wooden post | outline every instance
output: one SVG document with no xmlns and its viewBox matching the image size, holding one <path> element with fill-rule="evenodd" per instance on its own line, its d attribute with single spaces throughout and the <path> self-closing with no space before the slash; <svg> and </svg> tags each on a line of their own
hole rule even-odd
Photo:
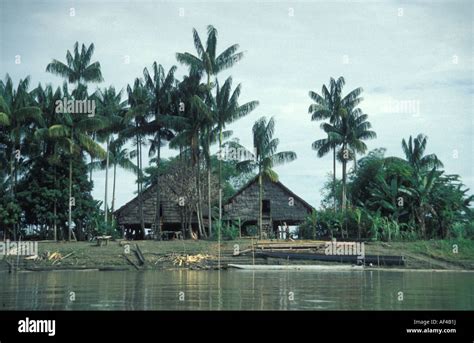
<svg viewBox="0 0 474 343">
<path fill-rule="evenodd" d="M 239 216 L 238 220 L 239 230 L 239 238 L 242 238 L 241 223 L 241 219 Z"/>
</svg>

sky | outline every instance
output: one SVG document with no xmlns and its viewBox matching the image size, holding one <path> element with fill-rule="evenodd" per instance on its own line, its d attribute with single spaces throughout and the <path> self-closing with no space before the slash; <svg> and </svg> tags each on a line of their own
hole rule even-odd
<svg viewBox="0 0 474 343">
<path fill-rule="evenodd" d="M 328 84 L 330 77 L 344 76 L 346 83 L 343 94 L 362 86 L 364 100 L 359 107 L 368 115 L 378 138 L 367 142 L 369 150 L 381 147 L 387 148 L 386 155 L 403 157 L 400 140 L 421 133 L 428 135 L 427 153 L 435 153 L 443 161 L 447 174 L 460 174 L 467 187 L 474 188 L 473 97 L 474 93 L 473 34 L 473 1 L 209 1 L 10 1 L 0 0 L 0 78 L 8 73 L 15 82 L 30 74 L 32 88 L 40 82 L 61 85 L 62 79 L 45 71 L 46 66 L 53 58 L 64 61 L 67 49 L 72 50 L 75 42 L 96 44 L 93 60 L 101 63 L 104 83 L 88 85 L 90 91 L 111 85 L 122 90 L 155 61 L 163 65 L 166 71 L 173 65 L 178 66 L 177 78 L 181 79 L 188 69 L 176 61 L 175 52 L 195 52 L 192 37 L 192 28 L 196 28 L 204 41 L 207 25 L 211 24 L 218 29 L 217 53 L 237 42 L 246 55 L 237 65 L 217 76 L 221 83 L 232 74 L 233 85 L 242 84 L 240 103 L 257 100 L 261 103 L 252 113 L 228 127 L 245 147 L 252 147 L 252 125 L 260 116 L 275 117 L 280 151 L 293 150 L 298 156 L 297 161 L 275 168 L 282 182 L 297 194 L 314 206 L 319 206 L 322 197 L 321 189 L 332 169 L 332 155 L 319 159 L 311 148 L 311 142 L 325 137 L 319 122 L 312 122 L 307 110 L 312 100 L 307 96 L 310 90 L 320 93 L 323 84 Z M 136 188 L 134 175 L 119 169 L 117 182 L 116 205 L 121 206 L 133 198 Z M 104 198 L 105 172 L 94 172 L 94 198 Z M 178 152 L 166 148 L 162 156 L 173 156 Z M 336 174 L 341 177 L 341 165 Z"/>
</svg>

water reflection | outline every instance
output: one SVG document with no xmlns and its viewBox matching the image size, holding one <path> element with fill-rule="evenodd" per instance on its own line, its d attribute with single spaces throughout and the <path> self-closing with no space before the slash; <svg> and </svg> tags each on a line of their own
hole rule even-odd
<svg viewBox="0 0 474 343">
<path fill-rule="evenodd" d="M 178 271 L 120 272 L 89 272 L 83 271 L 65 272 L 36 272 L 32 273 L 0 274 L 0 309 L 5 310 L 351 310 L 408 310 L 417 309 L 474 310 L 474 273 L 397 272 L 377 271 L 356 272 L 256 271 Z M 403 300 L 399 299 L 403 291 Z"/>
</svg>

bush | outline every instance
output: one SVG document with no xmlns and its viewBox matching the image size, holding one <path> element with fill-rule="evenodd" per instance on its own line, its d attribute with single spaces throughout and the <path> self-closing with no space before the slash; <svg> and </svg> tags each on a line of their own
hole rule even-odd
<svg viewBox="0 0 474 343">
<path fill-rule="evenodd" d="M 222 228 L 221 227 L 221 223 L 217 222 L 216 223 L 212 225 L 215 227 L 215 232 L 218 234 L 213 235 L 212 238 L 214 240 L 218 240 L 219 238 L 219 234 L 220 232 L 221 239 L 224 240 L 235 240 L 239 235 L 240 234 L 238 226 L 233 223 L 227 224 L 229 223 L 223 223 Z"/>
<path fill-rule="evenodd" d="M 470 222 L 466 223 L 456 222 L 451 226 L 450 231 L 452 238 L 461 239 L 474 239 L 474 223 Z"/>
</svg>

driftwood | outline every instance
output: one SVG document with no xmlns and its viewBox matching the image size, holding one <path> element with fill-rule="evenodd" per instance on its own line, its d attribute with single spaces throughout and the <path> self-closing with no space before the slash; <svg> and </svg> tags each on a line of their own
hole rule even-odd
<svg viewBox="0 0 474 343">
<path fill-rule="evenodd" d="M 234 253 L 233 256 L 241 256 L 253 251 L 253 249 L 247 249 L 243 250 L 238 252 L 239 253 Z"/>
<path fill-rule="evenodd" d="M 100 269 L 86 266 L 69 266 L 65 267 L 49 266 L 45 266 L 43 267 L 29 267 L 25 268 L 25 270 L 30 271 L 76 271 L 97 271 Z"/>
<path fill-rule="evenodd" d="M 63 260 L 69 257 L 75 253 L 73 252 L 70 253 L 61 258 L 61 260 Z"/>
<path fill-rule="evenodd" d="M 147 262 L 146 261 L 141 250 L 138 245 L 137 243 L 136 245 L 136 249 L 135 253 L 137 256 L 138 260 L 139 260 L 141 265 L 143 265 Z"/>
<path fill-rule="evenodd" d="M 140 267 L 127 256 L 128 255 L 123 254 L 122 255 L 127 261 L 128 262 L 138 270 L 140 270 Z"/>
</svg>

